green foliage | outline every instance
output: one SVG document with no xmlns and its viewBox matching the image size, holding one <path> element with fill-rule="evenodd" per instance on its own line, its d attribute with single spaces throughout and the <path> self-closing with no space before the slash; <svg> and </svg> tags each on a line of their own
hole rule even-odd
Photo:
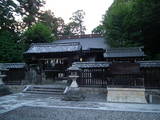
<svg viewBox="0 0 160 120">
<path fill-rule="evenodd" d="M 44 0 L 16 0 L 18 1 L 20 5 L 19 6 L 21 15 L 23 18 L 23 22 L 27 25 L 25 26 L 29 27 L 35 23 L 36 23 L 37 20 L 40 15 L 41 11 L 40 13 L 40 8 L 45 4 Z"/>
<path fill-rule="evenodd" d="M 38 23 L 34 25 L 31 27 L 27 29 L 29 30 L 26 30 L 23 36 L 26 44 L 27 46 L 31 44 L 32 43 L 41 43 L 52 42 L 54 40 L 54 36 L 52 36 L 52 33 L 50 29 L 45 25 L 41 23 Z"/>
<path fill-rule="evenodd" d="M 98 26 L 92 30 L 92 34 L 102 34 L 103 36 L 104 32 L 105 34 L 104 27 L 103 25 L 100 25 Z"/>
<path fill-rule="evenodd" d="M 160 1 L 158 0 L 116 0 L 108 10 L 105 15 L 103 22 L 103 24 L 105 31 L 105 37 L 107 38 L 107 42 L 113 47 L 117 47 L 138 46 L 144 46 L 145 52 L 149 55 L 151 59 L 157 58 L 156 54 L 160 53 L 160 48 L 158 44 L 160 31 L 159 33 L 160 23 Z"/>
<path fill-rule="evenodd" d="M 2 29 L 9 30 L 13 30 L 15 29 L 15 25 L 14 24 L 16 23 L 15 18 L 13 14 L 15 14 L 17 11 L 17 6 L 14 2 L 13 0 L 1 0 L 0 3 L 0 30 Z"/>
<path fill-rule="evenodd" d="M 19 38 L 15 33 L 7 31 L 2 31 L 1 29 L 0 34 L 0 62 L 17 62 L 22 61 L 23 45 L 20 43 L 18 43 L 16 42 L 20 39 Z"/>
<path fill-rule="evenodd" d="M 49 9 L 48 11 L 45 11 L 42 13 L 41 14 L 38 21 L 44 24 L 44 25 L 48 26 L 52 33 L 53 34 L 57 37 L 58 35 L 57 36 L 58 32 L 58 28 L 59 24 L 58 25 L 59 21 L 58 23 L 58 18 L 55 17 L 53 11 L 52 13 Z"/>
<path fill-rule="evenodd" d="M 71 36 L 76 35 L 80 35 L 79 26 L 79 24 L 75 22 L 72 22 L 68 23 L 68 24 L 64 26 L 64 31 L 63 35 Z"/>
<path fill-rule="evenodd" d="M 127 28 L 130 21 L 129 22 L 131 16 L 131 12 L 133 8 L 133 6 L 132 1 L 124 2 L 126 1 L 123 0 L 119 1 L 115 1 L 112 5 L 107 12 L 105 16 L 104 23 L 104 27 L 106 31 L 106 36 L 108 40 L 108 42 L 111 46 L 116 47 L 124 47 L 129 43 L 130 35 L 128 34 L 128 30 Z"/>
</svg>

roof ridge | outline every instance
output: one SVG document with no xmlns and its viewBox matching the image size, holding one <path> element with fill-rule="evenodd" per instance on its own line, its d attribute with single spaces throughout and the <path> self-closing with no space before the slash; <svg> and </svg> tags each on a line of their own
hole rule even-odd
<svg viewBox="0 0 160 120">
<path fill-rule="evenodd" d="M 80 45 L 80 42 L 70 42 L 64 43 L 66 42 L 62 43 L 33 43 L 32 42 L 31 47 L 38 46 L 44 46 L 42 47 L 47 46 L 61 45 L 66 45 L 64 46 L 69 45 Z"/>
<path fill-rule="evenodd" d="M 141 47 L 117 47 L 115 48 L 107 48 L 110 49 L 114 50 L 123 49 L 121 50 L 125 49 L 123 50 L 130 49 L 141 49 Z"/>
<path fill-rule="evenodd" d="M 59 36 L 59 40 L 70 39 L 76 39 L 89 38 L 96 38 L 103 37 L 103 35 L 101 34 L 83 34 L 85 35 L 80 35 L 66 36 Z"/>
<path fill-rule="evenodd" d="M 72 62 L 75 64 L 87 64 L 85 63 L 90 64 L 96 63 L 96 64 L 100 63 L 104 63 L 107 64 L 111 62 L 101 61 L 90 61 L 88 62 Z"/>
<path fill-rule="evenodd" d="M 106 49 L 106 51 L 107 53 L 112 52 L 143 52 L 141 49 L 141 47 L 120 47 L 118 48 L 110 48 Z"/>
</svg>

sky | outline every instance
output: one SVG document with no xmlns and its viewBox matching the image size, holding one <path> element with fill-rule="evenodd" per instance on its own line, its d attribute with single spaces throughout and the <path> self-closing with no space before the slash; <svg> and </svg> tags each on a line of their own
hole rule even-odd
<svg viewBox="0 0 160 120">
<path fill-rule="evenodd" d="M 84 10 L 86 14 L 85 15 L 84 24 L 86 27 L 86 33 L 90 34 L 92 30 L 101 23 L 102 19 L 102 17 L 105 13 L 105 12 L 109 7 L 112 4 L 113 0 L 45 0 L 46 2 L 45 8 L 43 9 L 47 10 L 49 9 L 54 13 L 56 17 L 62 17 L 64 19 L 65 23 L 68 23 L 69 21 L 69 19 L 72 15 L 72 13 L 78 10 Z"/>
</svg>

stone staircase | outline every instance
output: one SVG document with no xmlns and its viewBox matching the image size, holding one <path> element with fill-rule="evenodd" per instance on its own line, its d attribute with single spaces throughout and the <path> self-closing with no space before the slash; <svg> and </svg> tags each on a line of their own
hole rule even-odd
<svg viewBox="0 0 160 120">
<path fill-rule="evenodd" d="M 63 95 L 64 89 L 65 91 L 65 86 L 61 85 L 28 85 L 23 91 L 23 93 L 37 94 L 41 94 L 56 95 Z"/>
</svg>

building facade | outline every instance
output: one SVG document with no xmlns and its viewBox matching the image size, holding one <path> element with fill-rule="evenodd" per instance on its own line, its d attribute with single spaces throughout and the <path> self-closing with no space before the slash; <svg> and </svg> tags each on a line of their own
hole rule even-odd
<svg viewBox="0 0 160 120">
<path fill-rule="evenodd" d="M 29 83 L 42 84 L 47 84 L 51 83 L 55 80 L 59 80 L 68 79 L 67 68 L 73 65 L 77 65 L 82 69 L 80 77 L 78 83 L 82 86 L 88 86 L 103 87 L 110 86 L 133 87 L 145 87 L 146 72 L 144 71 L 148 68 L 142 66 L 145 64 L 150 64 L 149 70 L 150 69 L 154 61 L 147 63 L 148 62 L 143 62 L 145 55 L 142 47 L 124 48 L 110 48 L 107 44 L 105 39 L 100 35 L 78 35 L 80 36 L 64 37 L 51 43 L 40 43 L 32 44 L 28 50 L 24 54 L 24 58 L 27 65 L 26 70 L 26 79 Z M 159 72 L 160 67 L 157 67 Z M 158 87 L 160 84 L 158 81 Z M 147 81 L 147 86 L 149 84 Z M 155 85 L 150 86 L 154 87 Z"/>
</svg>

